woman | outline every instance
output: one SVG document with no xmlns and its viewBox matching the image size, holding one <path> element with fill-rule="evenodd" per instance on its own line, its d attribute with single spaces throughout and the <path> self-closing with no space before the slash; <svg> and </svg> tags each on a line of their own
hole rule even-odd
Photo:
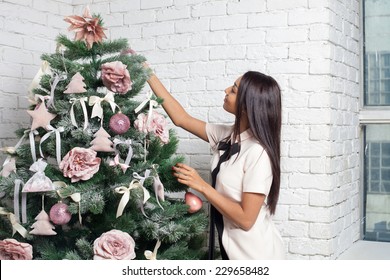
<svg viewBox="0 0 390 280">
<path fill-rule="evenodd" d="M 212 185 L 202 179 L 196 170 L 185 164 L 180 163 L 173 167 L 174 174 L 179 182 L 201 193 L 211 203 L 210 220 L 217 227 L 222 259 L 284 259 L 284 246 L 280 235 L 273 223 L 271 217 L 275 212 L 279 194 L 280 182 L 280 143 L 281 121 L 281 98 L 280 89 L 276 81 L 271 77 L 258 72 L 250 71 L 237 79 L 233 84 L 225 90 L 225 96 L 223 108 L 228 112 L 235 115 L 235 122 L 233 126 L 209 124 L 201 120 L 192 117 L 184 109 L 169 93 L 157 77 L 153 73 L 147 82 L 156 95 L 164 100 L 163 107 L 174 124 L 210 143 L 214 153 L 212 163 Z M 214 236 L 212 226 L 210 236 Z M 213 248 L 213 239 L 209 245 Z M 213 252 L 208 256 L 213 259 Z"/>
</svg>

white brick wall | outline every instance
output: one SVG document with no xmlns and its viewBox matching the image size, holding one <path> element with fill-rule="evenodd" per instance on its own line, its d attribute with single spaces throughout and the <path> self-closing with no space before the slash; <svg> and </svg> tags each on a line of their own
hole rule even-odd
<svg viewBox="0 0 390 280">
<path fill-rule="evenodd" d="M 146 56 L 152 66 L 170 91 L 194 116 L 213 123 L 231 123 L 234 118 L 222 109 L 223 90 L 247 70 L 256 70 L 275 76 L 283 89 L 282 186 L 280 201 L 275 219 L 282 233 L 289 259 L 334 259 L 359 238 L 360 207 L 359 142 L 358 110 L 359 106 L 359 0 L 324 1 L 312 0 L 220 0 L 216 1 L 200 0 L 141 0 L 133 1 L 117 0 L 113 1 L 101 0 L 45 1 L 41 0 L 19 1 L 0 1 L 0 138 L 3 145 L 13 137 L 10 131 L 30 121 L 24 111 L 27 105 L 25 99 L 26 89 L 40 62 L 40 53 L 54 50 L 54 40 L 59 32 L 66 32 L 67 27 L 61 18 L 74 12 L 81 13 L 84 4 L 89 4 L 93 12 L 102 13 L 110 38 L 126 37 L 136 51 Z M 184 153 L 189 164 L 197 168 L 205 178 L 209 179 L 210 152 L 207 144 L 177 128 L 180 139 L 179 153 Z"/>
</svg>

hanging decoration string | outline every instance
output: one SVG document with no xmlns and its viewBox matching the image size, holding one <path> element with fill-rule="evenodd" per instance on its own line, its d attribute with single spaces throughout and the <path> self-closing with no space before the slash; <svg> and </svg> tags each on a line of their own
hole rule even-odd
<svg viewBox="0 0 390 280">
<path fill-rule="evenodd" d="M 84 117 L 84 125 L 83 130 L 86 130 L 89 124 L 88 117 L 87 109 L 85 104 L 88 100 L 88 98 L 87 97 L 83 97 L 78 99 L 76 98 L 71 98 L 69 102 L 71 103 L 70 115 L 71 121 L 74 126 L 78 128 L 78 124 L 77 124 L 74 112 L 74 105 L 78 102 L 80 102 L 80 106 L 81 105 Z"/>
</svg>

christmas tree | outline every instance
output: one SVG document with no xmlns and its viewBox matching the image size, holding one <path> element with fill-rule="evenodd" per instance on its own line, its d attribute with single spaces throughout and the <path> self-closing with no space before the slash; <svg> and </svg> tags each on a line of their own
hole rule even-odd
<svg viewBox="0 0 390 280">
<path fill-rule="evenodd" d="M 203 210 L 192 213 L 184 200 L 184 186 L 179 184 L 172 175 L 171 167 L 185 158 L 176 154 L 178 141 L 173 130 L 168 130 L 166 118 L 158 109 L 163 101 L 149 93 L 140 102 L 134 98 L 141 93 L 150 73 L 143 65 L 146 59 L 130 49 L 126 39 L 107 40 L 100 15 L 91 15 L 88 6 L 82 16 L 69 16 L 64 19 L 70 24 L 69 30 L 75 32 L 75 39 L 70 39 L 61 33 L 57 38 L 57 49 L 55 53 L 42 55 L 42 67 L 32 82 L 29 98 L 32 104 L 27 112 L 32 118 L 31 127 L 18 130 L 16 134 L 20 140 L 14 147 L 2 148 L 7 156 L 2 168 L 0 184 L 0 257 L 11 256 L 14 252 L 6 252 L 7 244 L 27 249 L 34 259 L 204 259 L 205 255 L 204 244 L 207 218 Z"/>
</svg>

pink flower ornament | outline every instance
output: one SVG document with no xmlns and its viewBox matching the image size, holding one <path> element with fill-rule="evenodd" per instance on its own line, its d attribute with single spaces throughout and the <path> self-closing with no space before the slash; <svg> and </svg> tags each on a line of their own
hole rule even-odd
<svg viewBox="0 0 390 280">
<path fill-rule="evenodd" d="M 151 117 L 151 119 L 148 124 L 148 115 L 147 115 L 143 113 L 139 114 L 137 118 L 134 123 L 135 128 L 141 132 L 146 133 L 152 133 L 160 139 L 162 143 L 167 144 L 169 141 L 169 131 L 167 127 L 167 122 L 164 116 L 154 111 L 153 110 Z"/>
<path fill-rule="evenodd" d="M 98 238 L 94 242 L 94 260 L 130 260 L 135 259 L 136 255 L 134 251 L 135 246 L 135 242 L 131 236 L 128 233 L 115 229 L 104 233 Z"/>
<path fill-rule="evenodd" d="M 0 240 L 0 260 L 32 260 L 33 254 L 32 256 L 33 250 L 31 244 L 18 242 L 17 240 L 10 238 L 12 239 L 8 239 Z"/>
<path fill-rule="evenodd" d="M 129 72 L 126 65 L 119 61 L 110 62 L 106 63 L 101 66 L 101 75 L 104 86 L 111 91 L 120 94 L 124 94 L 131 89 L 132 82 L 131 81 Z"/>
<path fill-rule="evenodd" d="M 63 175 L 66 177 L 71 178 L 71 182 L 77 182 L 81 180 L 85 181 L 90 179 L 94 174 L 98 172 L 101 161 L 101 158 L 96 157 L 97 154 L 94 150 L 90 149 L 76 147 L 71 150 L 67 154 L 60 163 L 59 168 L 63 171 Z"/>
</svg>

